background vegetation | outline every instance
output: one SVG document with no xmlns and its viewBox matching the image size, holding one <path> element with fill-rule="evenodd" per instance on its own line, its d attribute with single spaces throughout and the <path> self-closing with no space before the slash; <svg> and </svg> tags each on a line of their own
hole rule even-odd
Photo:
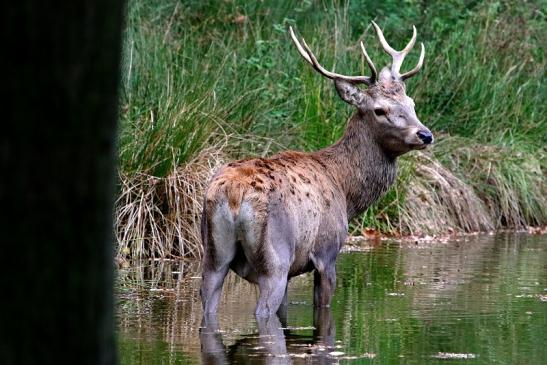
<svg viewBox="0 0 547 365">
<path fill-rule="evenodd" d="M 198 232 L 201 193 L 212 171 L 225 160 L 254 155 L 266 156 L 283 149 L 315 150 L 334 142 L 341 134 L 352 109 L 338 99 L 331 82 L 319 76 L 299 57 L 286 32 L 290 24 L 305 38 L 325 66 L 345 74 L 368 73 L 358 45 L 362 39 L 378 68 L 389 63 L 369 25 L 375 19 L 395 49 L 405 45 L 414 23 L 426 48 L 426 62 L 421 74 L 409 81 L 407 93 L 415 99 L 418 116 L 437 136 L 436 146 L 424 153 L 414 152 L 401 159 L 398 181 L 388 194 L 351 225 L 354 234 L 369 226 L 391 234 L 431 234 L 446 231 L 472 231 L 545 224 L 547 220 L 545 173 L 545 96 L 545 3 L 540 1 L 386 1 L 379 4 L 375 1 L 153 1 L 133 0 L 128 3 L 125 35 L 120 140 L 120 196 L 117 207 L 117 229 L 120 255 L 141 256 L 199 256 L 201 251 Z M 414 66 L 419 52 L 415 49 L 406 62 L 407 69 Z"/>
</svg>

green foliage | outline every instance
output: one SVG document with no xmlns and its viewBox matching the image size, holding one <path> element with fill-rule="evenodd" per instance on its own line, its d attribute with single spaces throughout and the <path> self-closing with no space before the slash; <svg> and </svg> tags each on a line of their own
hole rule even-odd
<svg viewBox="0 0 547 365">
<path fill-rule="evenodd" d="M 538 207 L 537 190 L 529 194 L 531 184 L 540 184 L 544 190 L 545 149 L 545 61 L 544 46 L 545 13 L 540 1 L 523 2 L 455 0 L 430 3 L 416 0 L 396 1 L 265 1 L 151 1 L 133 0 L 129 2 L 125 39 L 120 144 L 121 168 L 124 173 L 146 173 L 163 178 L 175 166 L 191 160 L 204 148 L 229 135 L 232 156 L 254 155 L 284 149 L 314 150 L 332 143 L 339 137 L 352 110 L 338 98 L 331 83 L 313 72 L 298 55 L 286 32 L 290 24 L 304 37 L 325 67 L 347 74 L 366 74 L 368 70 L 357 45 L 362 39 L 378 68 L 390 61 L 382 51 L 370 26 L 370 19 L 380 24 L 392 45 L 401 48 L 411 35 L 411 24 L 417 24 L 419 40 L 426 44 L 426 63 L 422 73 L 409 81 L 408 94 L 415 98 L 418 116 L 435 132 L 464 137 L 458 141 L 465 145 L 471 141 L 505 148 L 509 156 L 519 155 L 523 161 L 533 157 L 541 170 L 530 173 L 512 164 L 498 170 L 508 184 L 518 184 L 527 222 L 544 223 L 545 217 Z M 405 195 L 405 187 L 413 178 L 413 160 L 412 156 L 403 159 L 397 185 L 358 222 L 358 227 L 371 225 L 394 232 Z M 480 190 L 484 179 L 466 172 L 468 165 L 453 163 L 447 155 L 435 154 L 441 161 Z M 414 50 L 402 69 L 412 68 L 419 53 Z M 487 149 L 493 159 L 500 149 Z"/>
<path fill-rule="evenodd" d="M 525 144 L 528 151 L 542 147 L 545 142 L 545 90 L 543 83 L 545 72 L 545 59 L 540 36 L 544 22 L 543 15 L 529 3 L 507 7 L 494 2 L 480 7 L 476 13 L 470 15 L 465 23 L 451 31 L 446 38 L 435 42 L 426 70 L 414 93 L 421 114 L 431 128 L 476 139 L 480 142 L 507 145 Z"/>
</svg>

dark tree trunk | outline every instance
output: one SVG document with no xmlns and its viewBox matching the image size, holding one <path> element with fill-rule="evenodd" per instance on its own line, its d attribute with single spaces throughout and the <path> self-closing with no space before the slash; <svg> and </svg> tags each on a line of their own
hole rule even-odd
<svg viewBox="0 0 547 365">
<path fill-rule="evenodd" d="M 117 102 L 123 1 L 84 1 L 54 3 L 47 1 L 24 1 L 3 3 L 1 13 L 3 74 L 2 87 L 5 94 L 0 137 L 0 160 L 2 164 L 0 188 L 0 202 L 5 218 L 1 218 L 0 277 L 2 302 L 1 317 L 0 364 L 30 363 L 37 364 L 70 362 L 80 364 L 111 364 L 116 362 L 113 319 L 113 254 L 112 213 L 114 191 Z"/>
</svg>

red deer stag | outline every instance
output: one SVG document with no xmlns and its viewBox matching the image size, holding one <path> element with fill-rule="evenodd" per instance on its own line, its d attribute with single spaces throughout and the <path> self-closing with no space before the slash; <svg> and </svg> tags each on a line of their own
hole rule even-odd
<svg viewBox="0 0 547 365">
<path fill-rule="evenodd" d="M 404 81 L 417 73 L 423 65 L 425 50 L 422 43 L 420 58 L 415 68 L 400 74 L 402 62 L 416 42 L 416 30 L 414 26 L 412 39 L 402 51 L 396 51 L 387 43 L 380 28 L 372 22 L 382 47 L 392 58 L 391 68 L 384 67 L 379 74 L 361 42 L 361 49 L 371 71 L 371 76 L 346 76 L 326 70 L 317 60 L 305 41 L 300 42 L 290 27 L 290 35 L 300 54 L 318 73 L 333 81 L 340 98 L 358 109 L 349 121 L 341 139 L 333 145 L 312 153 L 285 151 L 266 159 L 260 158 L 248 159 L 230 163 L 222 167 L 211 180 L 205 194 L 202 222 L 202 235 L 204 250 L 201 294 L 204 314 L 216 313 L 224 279 L 230 268 L 249 282 L 258 284 L 260 292 L 255 314 L 259 316 L 270 316 L 287 303 L 287 286 L 289 278 L 314 270 L 314 307 L 329 306 L 335 286 L 335 260 L 347 237 L 348 221 L 363 212 L 391 186 L 396 176 L 396 160 L 398 156 L 415 149 L 422 149 L 433 142 L 433 135 L 419 120 L 415 112 L 413 100 L 406 95 Z M 367 89 L 358 88 L 357 84 L 366 84 Z"/>
</svg>

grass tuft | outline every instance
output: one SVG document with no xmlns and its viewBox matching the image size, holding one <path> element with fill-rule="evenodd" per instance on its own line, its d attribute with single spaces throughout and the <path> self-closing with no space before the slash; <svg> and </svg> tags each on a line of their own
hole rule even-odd
<svg viewBox="0 0 547 365">
<path fill-rule="evenodd" d="M 133 259 L 148 258 L 193 257 L 200 257 L 203 251 L 201 243 L 200 228 L 203 194 L 207 183 L 210 179 L 214 170 L 224 162 L 224 157 L 221 148 L 215 147 L 202 150 L 200 154 L 193 160 L 175 169 L 163 179 L 146 174 L 120 175 L 121 192 L 116 204 L 116 232 L 118 243 L 117 257 L 121 258 L 128 257 Z"/>
<path fill-rule="evenodd" d="M 488 211 L 485 207 L 483 202 L 477 195 L 472 186 L 467 184 L 459 178 L 455 174 L 429 155 L 424 153 L 418 153 L 415 157 L 415 173 L 407 189 L 405 199 L 402 203 L 399 226 L 402 231 L 413 235 L 419 235 L 424 233 L 433 234 L 440 231 L 471 232 L 492 230 L 494 225 Z"/>
</svg>

